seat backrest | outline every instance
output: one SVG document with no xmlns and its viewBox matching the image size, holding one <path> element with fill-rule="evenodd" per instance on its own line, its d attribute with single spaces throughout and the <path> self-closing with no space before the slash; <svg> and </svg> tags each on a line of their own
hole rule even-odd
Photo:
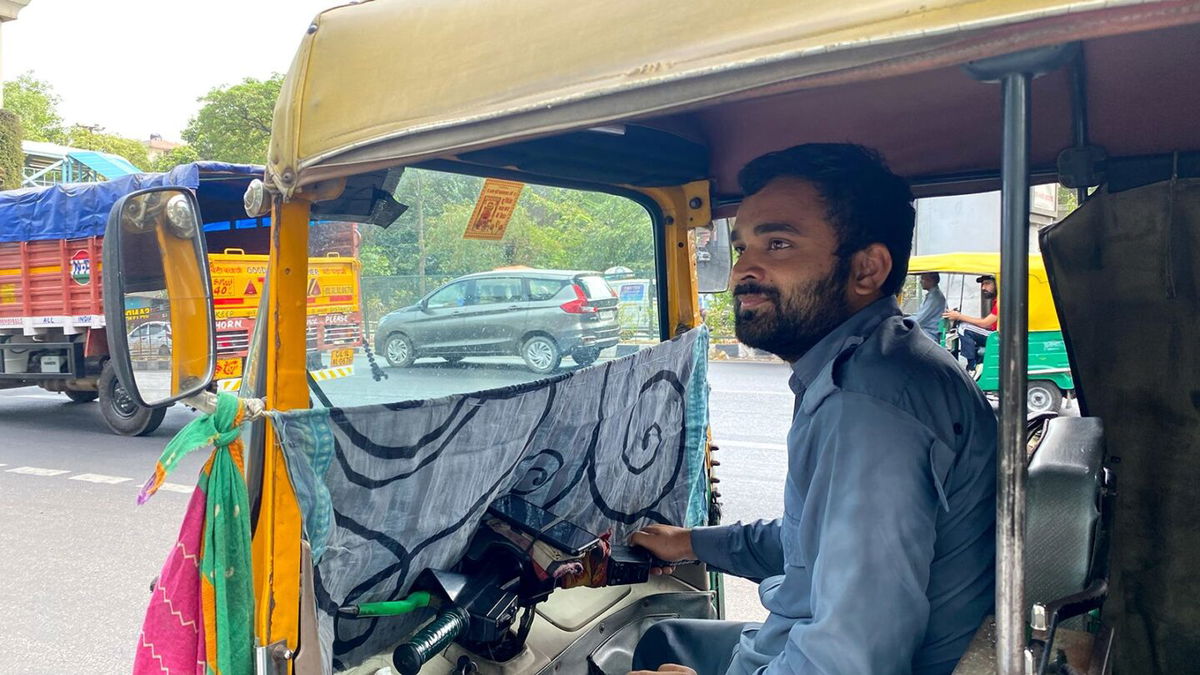
<svg viewBox="0 0 1200 675">
<path fill-rule="evenodd" d="M 1082 591 L 1091 580 L 1093 550 L 1098 530 L 1104 454 L 1103 427 L 1099 418 L 1083 417 L 1057 417 L 1048 421 L 1045 432 L 1030 461 L 1028 469 L 1025 562 L 1026 601 L 1030 604 L 1051 601 Z"/>
</svg>

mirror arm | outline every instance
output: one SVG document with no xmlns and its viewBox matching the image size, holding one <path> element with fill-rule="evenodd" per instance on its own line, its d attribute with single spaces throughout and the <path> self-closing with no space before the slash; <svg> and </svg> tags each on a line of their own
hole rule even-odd
<svg viewBox="0 0 1200 675">
<path fill-rule="evenodd" d="M 216 411 L 218 394 L 206 390 L 181 400 L 181 402 L 205 414 L 211 414 Z M 251 398 L 243 398 L 242 401 L 246 409 L 246 414 L 243 424 L 254 421 L 264 416 L 266 409 L 266 404 L 263 399 Z"/>
</svg>

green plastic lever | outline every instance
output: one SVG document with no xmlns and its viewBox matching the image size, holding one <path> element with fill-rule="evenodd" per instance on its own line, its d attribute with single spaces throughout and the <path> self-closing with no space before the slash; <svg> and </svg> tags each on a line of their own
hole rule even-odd
<svg viewBox="0 0 1200 675">
<path fill-rule="evenodd" d="M 406 599 L 395 601 L 364 603 L 357 605 L 352 605 L 339 608 L 339 613 L 352 616 L 365 617 L 392 616 L 406 614 L 429 606 L 432 600 L 430 593 L 423 591 L 411 593 Z"/>
</svg>

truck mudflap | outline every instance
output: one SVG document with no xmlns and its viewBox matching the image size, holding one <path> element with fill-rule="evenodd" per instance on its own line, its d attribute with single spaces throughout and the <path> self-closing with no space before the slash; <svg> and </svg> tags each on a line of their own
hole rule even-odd
<svg viewBox="0 0 1200 675">
<path fill-rule="evenodd" d="M 342 366 L 326 368 L 318 370 L 309 371 L 315 381 L 324 381 L 353 376 L 356 370 L 352 364 L 348 366 Z M 242 378 L 238 377 L 220 380 L 217 380 L 217 390 L 225 392 L 235 392 L 240 389 Z"/>
</svg>

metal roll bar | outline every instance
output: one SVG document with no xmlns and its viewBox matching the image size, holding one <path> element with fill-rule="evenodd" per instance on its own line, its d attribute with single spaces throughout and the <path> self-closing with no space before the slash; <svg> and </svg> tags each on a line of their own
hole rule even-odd
<svg viewBox="0 0 1200 675">
<path fill-rule="evenodd" d="M 997 582 L 996 586 L 998 671 L 1005 675 L 1025 672 L 1024 538 L 1026 517 L 1026 457 L 1025 434 L 1028 345 L 1028 295 L 1030 99 L 1030 73 L 1009 73 L 1002 79 L 1004 120 L 1003 127 L 1001 243 L 1001 280 L 1005 287 L 1000 296 L 1000 314 L 1004 319 L 1004 329 L 1000 335 L 1000 376 L 1001 392 L 997 494 Z"/>
<path fill-rule="evenodd" d="M 1000 313 L 1005 325 L 999 337 L 1001 393 L 997 477 L 996 653 L 998 674 L 1015 675 L 1034 671 L 1032 653 L 1026 647 L 1026 614 L 1024 568 L 1026 505 L 1026 402 L 1028 347 L 1028 262 L 1029 228 L 1031 81 L 1035 77 L 1076 61 L 1081 53 L 1077 43 L 1036 49 L 970 63 L 964 67 L 970 75 L 982 81 L 999 82 L 1002 87 L 1003 137 L 1001 172 L 1002 196 L 1001 232 Z"/>
</svg>

